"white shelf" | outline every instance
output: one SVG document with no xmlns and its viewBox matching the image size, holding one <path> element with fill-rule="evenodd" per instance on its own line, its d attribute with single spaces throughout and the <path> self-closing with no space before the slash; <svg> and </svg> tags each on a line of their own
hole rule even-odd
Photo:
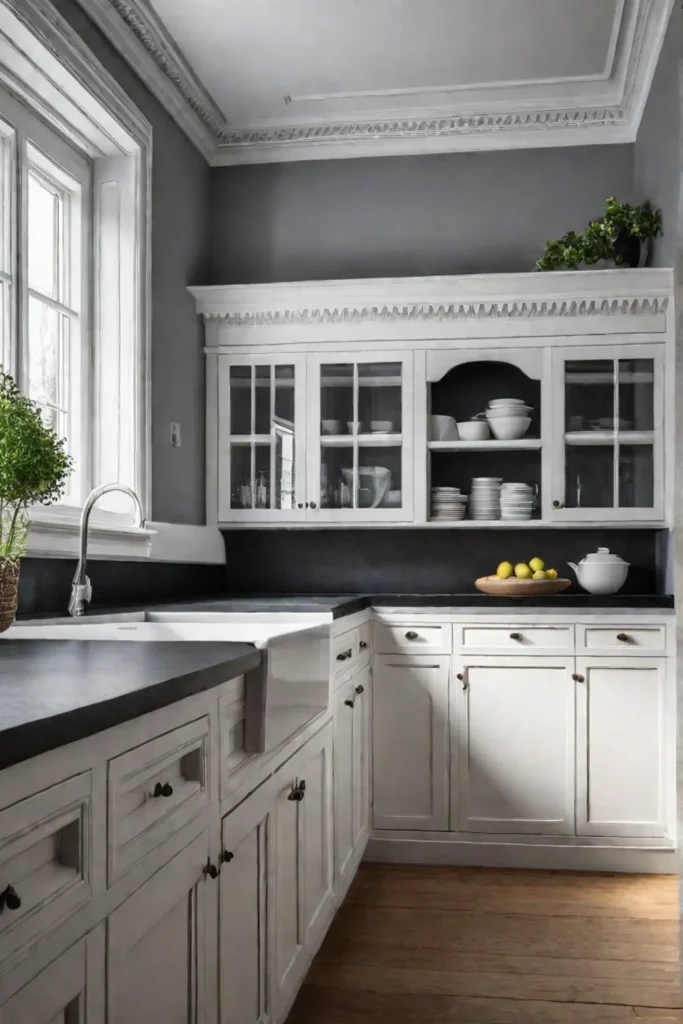
<svg viewBox="0 0 683 1024">
<path fill-rule="evenodd" d="M 261 435 L 231 435 L 229 441 L 231 447 L 242 446 L 248 446 L 252 444 L 259 445 L 270 445 L 272 441 L 272 434 L 263 434 Z"/>
<path fill-rule="evenodd" d="M 583 446 L 587 447 L 600 446 L 613 446 L 617 441 L 621 445 L 654 445 L 654 431 L 576 431 L 565 433 L 565 444 L 571 446 Z"/>
<path fill-rule="evenodd" d="M 321 447 L 330 447 L 351 448 L 356 441 L 359 447 L 400 447 L 404 441 L 401 433 L 387 433 L 365 434 L 321 435 L 320 440 Z"/>
<path fill-rule="evenodd" d="M 539 519 L 534 519 L 518 521 L 488 520 L 472 520 L 468 519 L 460 520 L 440 520 L 428 519 L 427 524 L 430 527 L 441 528 L 464 528 L 476 529 L 487 528 L 501 529 L 505 528 L 514 530 L 521 529 L 539 528 L 550 525 L 549 523 Z"/>
<path fill-rule="evenodd" d="M 572 384 L 588 385 L 595 384 L 615 384 L 615 372 L 573 372 L 569 371 L 565 375 L 566 382 Z M 652 384 L 654 380 L 654 375 L 652 371 L 643 371 L 629 372 L 623 371 L 618 373 L 617 383 Z"/>
<path fill-rule="evenodd" d="M 529 439 L 523 438 L 518 440 L 502 441 L 493 439 L 481 441 L 429 441 L 427 445 L 429 451 L 487 451 L 538 450 L 542 449 L 542 441 L 538 439 Z"/>
</svg>

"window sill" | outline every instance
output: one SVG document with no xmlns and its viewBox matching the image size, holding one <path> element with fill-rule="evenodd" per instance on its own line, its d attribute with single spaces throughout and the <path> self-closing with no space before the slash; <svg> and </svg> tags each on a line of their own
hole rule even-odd
<svg viewBox="0 0 683 1024">
<path fill-rule="evenodd" d="M 88 535 L 88 556 L 98 558 L 150 558 L 152 541 L 156 531 L 147 527 L 140 528 L 132 525 L 130 516 L 119 514 L 93 511 L 89 524 Z M 27 557 L 77 557 L 79 552 L 80 509 L 66 506 L 37 507 L 30 511 L 31 526 L 28 536 L 26 552 Z"/>
</svg>

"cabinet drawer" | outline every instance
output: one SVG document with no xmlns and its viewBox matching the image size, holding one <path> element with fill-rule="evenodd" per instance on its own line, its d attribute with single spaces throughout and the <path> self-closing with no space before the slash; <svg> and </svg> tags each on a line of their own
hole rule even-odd
<svg viewBox="0 0 683 1024">
<path fill-rule="evenodd" d="M 485 653 L 496 650 L 503 650 L 510 653 L 553 652 L 573 652 L 574 637 L 573 626 L 503 625 L 463 625 L 462 630 L 462 646 L 464 650 L 475 651 Z"/>
<path fill-rule="evenodd" d="M 108 808 L 109 824 L 108 875 L 109 885 L 199 814 L 208 802 L 207 782 L 208 773 L 209 718 L 203 718 L 160 736 L 109 761 L 109 787 Z"/>
<path fill-rule="evenodd" d="M 578 626 L 577 650 L 593 653 L 617 653 L 624 656 L 633 655 L 665 654 L 667 650 L 667 633 L 666 626 L 662 624 L 640 624 L 635 626 L 627 625 L 600 625 Z"/>
<path fill-rule="evenodd" d="M 359 629 L 354 629 L 334 638 L 332 645 L 333 676 L 336 681 L 347 675 L 357 662 L 359 653 Z"/>
<path fill-rule="evenodd" d="M 19 955 L 88 903 L 92 894 L 91 871 L 91 844 L 92 775 L 86 772 L 51 787 L 0 812 L 0 893 L 4 894 L 0 899 L 0 962 Z"/>
<path fill-rule="evenodd" d="M 372 632 L 371 627 L 371 622 L 369 621 L 358 628 L 358 646 L 359 650 L 358 657 L 358 667 L 367 665 L 370 661 Z"/>
<path fill-rule="evenodd" d="M 451 654 L 451 624 L 419 624 L 393 625 L 375 622 L 373 636 L 373 651 L 378 654 L 389 654 L 397 652 L 416 654 L 428 654 L 432 653 L 445 654 Z"/>
<path fill-rule="evenodd" d="M 244 781 L 240 773 L 245 765 L 259 755 L 246 751 L 246 703 L 244 693 L 244 682 L 242 678 L 241 693 L 230 693 L 221 697 L 219 701 L 220 758 L 221 800 L 225 798 Z"/>
</svg>

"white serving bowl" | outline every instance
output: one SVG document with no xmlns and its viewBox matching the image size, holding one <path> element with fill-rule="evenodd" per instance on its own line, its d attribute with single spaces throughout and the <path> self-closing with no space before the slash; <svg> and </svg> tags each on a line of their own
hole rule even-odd
<svg viewBox="0 0 683 1024">
<path fill-rule="evenodd" d="M 524 405 L 519 406 L 494 408 L 486 409 L 486 418 L 489 422 L 495 419 L 520 416 L 527 416 L 533 411 L 531 407 Z"/>
<path fill-rule="evenodd" d="M 481 441 L 490 439 L 490 432 L 488 424 L 482 420 L 471 420 L 457 423 L 457 429 L 460 440 L 469 441 Z"/>
<path fill-rule="evenodd" d="M 503 441 L 521 439 L 527 433 L 532 420 L 528 417 L 511 416 L 493 420 L 490 425 L 493 434 L 496 439 Z"/>
<path fill-rule="evenodd" d="M 488 403 L 490 409 L 503 407 L 518 406 L 525 406 L 525 400 L 514 398 L 504 398 L 492 400 Z"/>
</svg>

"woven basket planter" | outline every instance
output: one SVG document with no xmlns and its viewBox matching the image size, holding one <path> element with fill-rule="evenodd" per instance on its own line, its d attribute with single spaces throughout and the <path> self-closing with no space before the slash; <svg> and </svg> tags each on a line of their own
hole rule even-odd
<svg viewBox="0 0 683 1024">
<path fill-rule="evenodd" d="M 18 592 L 20 569 L 20 563 L 11 561 L 7 559 L 0 559 L 0 633 L 8 630 L 15 620 L 18 602 Z"/>
</svg>

